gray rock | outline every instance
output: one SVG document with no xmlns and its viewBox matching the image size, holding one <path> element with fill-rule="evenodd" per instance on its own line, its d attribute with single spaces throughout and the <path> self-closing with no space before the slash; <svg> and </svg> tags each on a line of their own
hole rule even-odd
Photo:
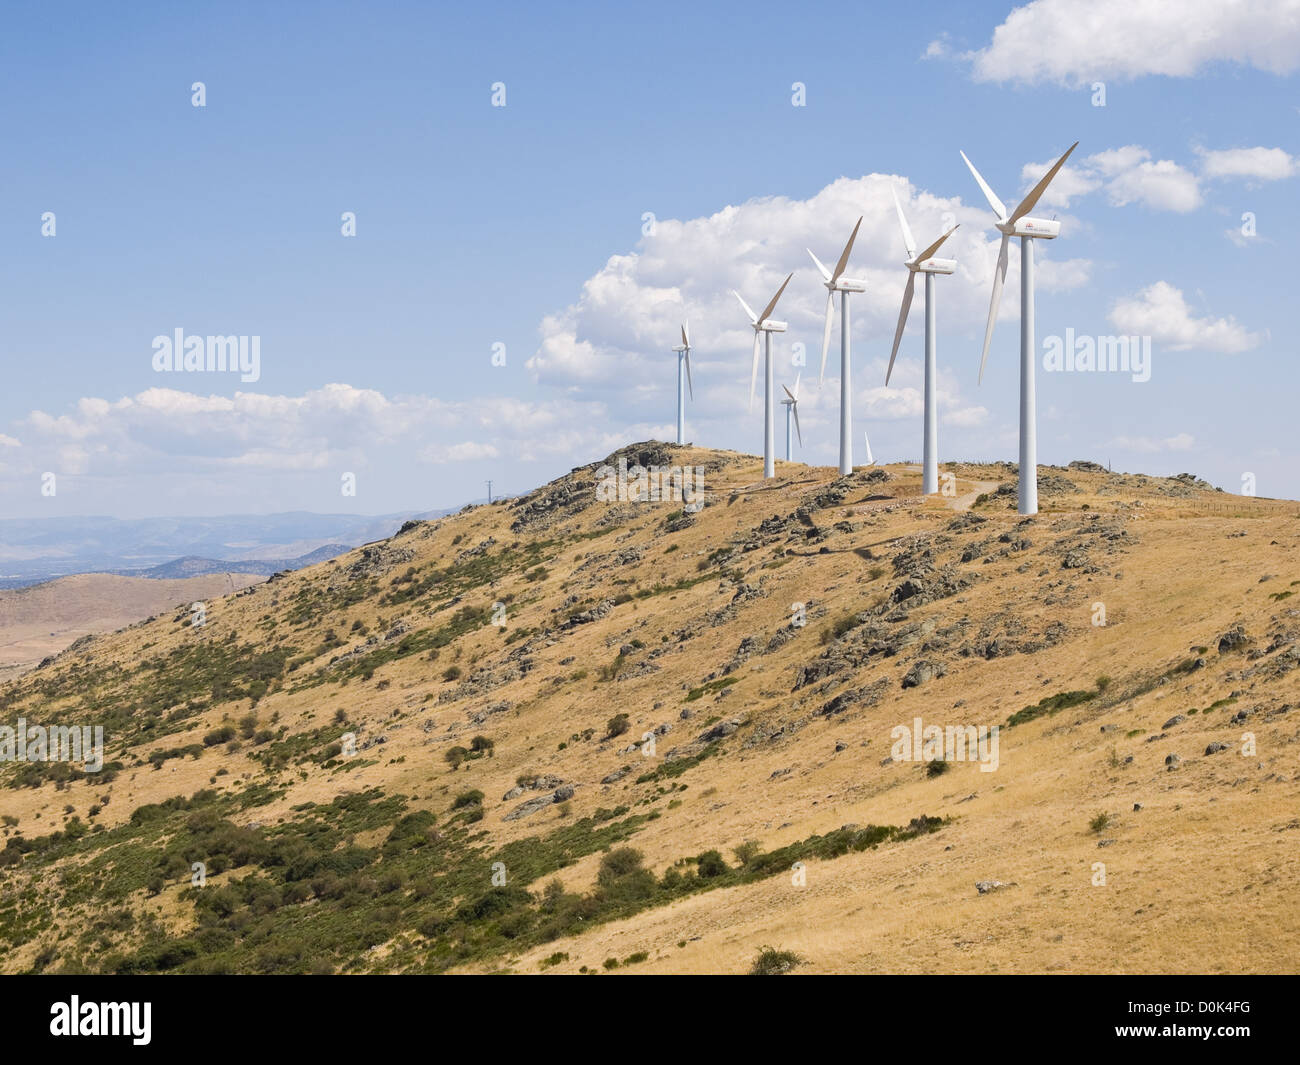
<svg viewBox="0 0 1300 1065">
<path fill-rule="evenodd" d="M 1205 750 L 1205 755 L 1211 755 L 1229 749 L 1229 745 L 1221 742 L 1211 742 Z"/>
<path fill-rule="evenodd" d="M 976 882 L 975 887 L 980 895 L 987 894 L 1005 887 L 1004 883 L 998 880 L 985 880 Z"/>
<path fill-rule="evenodd" d="M 1165 762 L 1168 771 L 1171 771 L 1177 768 L 1181 762 L 1181 759 L 1179 755 L 1171 753 L 1166 757 Z"/>
<path fill-rule="evenodd" d="M 553 796 L 549 794 L 535 797 L 524 802 L 503 816 L 504 821 L 512 821 L 524 818 L 548 806 L 553 805 Z"/>
<path fill-rule="evenodd" d="M 553 802 L 558 803 L 565 801 L 572 798 L 574 794 L 574 786 L 566 784 L 556 789 L 552 797 Z"/>
<path fill-rule="evenodd" d="M 947 673 L 947 667 L 943 662 L 923 660 L 916 663 L 905 675 L 902 680 L 902 687 L 905 689 L 917 687 Z"/>
<path fill-rule="evenodd" d="M 1182 714 L 1176 714 L 1164 723 L 1161 727 L 1163 729 L 1168 729 L 1187 720 L 1186 716 Z"/>
</svg>

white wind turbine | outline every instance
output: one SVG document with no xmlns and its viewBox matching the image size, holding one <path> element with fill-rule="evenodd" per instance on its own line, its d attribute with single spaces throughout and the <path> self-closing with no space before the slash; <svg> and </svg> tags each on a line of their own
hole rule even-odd
<svg viewBox="0 0 1300 1065">
<path fill-rule="evenodd" d="M 754 339 L 749 408 L 752 412 L 758 365 L 760 337 L 764 338 L 765 350 L 764 446 L 764 478 L 775 477 L 775 464 L 773 446 L 773 370 L 771 354 L 771 333 L 784 332 L 788 326 L 785 322 L 770 320 L 769 317 L 793 275 L 791 272 L 782 284 L 760 316 L 755 316 L 752 310 L 739 294 L 733 290 L 734 294 L 749 317 L 755 334 Z"/>
<path fill-rule="evenodd" d="M 780 401 L 786 408 L 786 462 L 792 461 L 792 449 L 791 420 L 793 415 L 794 427 L 798 435 L 800 445 L 802 449 L 802 438 L 797 411 L 801 374 L 797 376 L 793 391 L 786 386 L 782 386 L 787 398 Z"/>
<path fill-rule="evenodd" d="M 957 266 L 955 260 L 931 258 L 957 227 L 953 226 L 918 256 L 913 238 L 896 193 L 891 185 L 899 221 L 908 258 L 905 263 L 909 271 L 885 382 L 888 386 L 914 294 L 916 273 L 923 273 L 925 278 L 925 356 L 923 466 L 923 495 L 938 493 L 937 430 L 937 361 L 933 278 L 935 274 L 952 274 Z"/>
<path fill-rule="evenodd" d="M 998 310 L 1008 263 L 1008 243 L 1013 235 L 1021 238 L 1021 343 L 1018 512 L 1022 515 L 1037 514 L 1036 427 L 1034 289 L 1034 263 L 1032 241 L 1036 239 L 1052 239 L 1060 234 L 1059 221 L 1032 218 L 1027 216 L 1079 142 L 1075 142 L 1048 171 L 1010 214 L 964 153 L 960 153 L 997 217 L 996 227 L 1002 235 L 982 353 L 980 372 L 981 381 Z"/>
<path fill-rule="evenodd" d="M 826 306 L 819 385 L 823 381 L 832 324 L 834 296 L 837 291 L 841 294 L 840 444 L 839 473 L 844 476 L 852 472 L 850 340 L 850 320 L 848 294 L 852 292 L 866 292 L 866 285 L 864 281 L 843 277 L 862 218 L 860 217 L 851 234 L 833 271 L 829 271 L 808 248 L 809 254 L 824 279 L 824 284 L 828 291 Z"/>
<path fill-rule="evenodd" d="M 681 327 L 682 344 L 672 349 L 678 356 L 677 407 L 677 445 L 685 443 L 684 437 L 685 403 L 683 383 L 688 387 L 693 401 L 693 386 L 690 369 L 690 345 L 687 325 L 683 323 Z"/>
</svg>

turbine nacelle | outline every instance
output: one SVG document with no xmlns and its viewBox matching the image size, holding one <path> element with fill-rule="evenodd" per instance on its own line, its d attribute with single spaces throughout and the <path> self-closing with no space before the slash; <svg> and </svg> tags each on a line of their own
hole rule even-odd
<svg viewBox="0 0 1300 1065">
<path fill-rule="evenodd" d="M 1015 222 L 999 223 L 994 226 L 997 230 L 1005 235 L 1038 239 L 1052 239 L 1060 235 L 1061 223 L 1056 219 L 1051 220 L 1029 217 L 1022 217 Z"/>
<path fill-rule="evenodd" d="M 788 329 L 788 324 L 782 321 L 768 320 L 753 325 L 755 332 L 784 332 Z"/>
<path fill-rule="evenodd" d="M 862 293 L 867 290 L 867 282 L 860 280 L 842 277 L 833 282 L 829 282 L 823 283 L 828 290 L 835 292 L 849 292 Z"/>
<path fill-rule="evenodd" d="M 949 275 L 955 272 L 957 265 L 956 259 L 930 258 L 920 262 L 910 262 L 906 264 L 910 270 L 916 272 Z"/>
</svg>

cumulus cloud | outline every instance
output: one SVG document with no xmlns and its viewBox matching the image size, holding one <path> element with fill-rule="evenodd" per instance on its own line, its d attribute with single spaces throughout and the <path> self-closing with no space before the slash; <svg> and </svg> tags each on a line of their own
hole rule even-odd
<svg viewBox="0 0 1300 1065">
<path fill-rule="evenodd" d="M 69 412 L 55 415 L 35 409 L 23 420 L 25 443 L 12 443 L 36 462 L 73 474 L 161 474 L 183 469 L 199 477 L 225 471 L 297 472 L 367 465 L 367 461 L 412 456 L 431 464 L 466 463 L 497 458 L 507 451 L 520 461 L 598 449 L 608 444 L 605 404 L 562 396 L 536 401 L 491 396 L 452 402 L 425 395 L 387 396 L 375 390 L 334 383 L 296 396 L 238 392 L 232 396 L 206 395 L 158 387 L 114 400 L 82 398 Z"/>
<path fill-rule="evenodd" d="M 612 407 L 651 402 L 666 410 L 676 381 L 673 346 L 682 320 L 690 321 L 698 408 L 688 408 L 688 418 L 733 418 L 747 401 L 753 333 L 731 290 L 735 289 L 756 310 L 763 306 L 791 271 L 795 275 L 772 317 L 789 322 L 789 332 L 773 337 L 777 384 L 793 378 L 800 368 L 793 358 L 802 351 L 806 386 L 819 370 L 826 291 L 806 249 L 828 264 L 837 258 L 859 215 L 863 217 L 847 273 L 866 282 L 867 292 L 851 297 L 854 352 L 869 344 L 890 344 L 906 281 L 905 252 L 889 188 L 896 188 L 918 244 L 925 245 L 951 225 L 961 224 L 940 253 L 959 262 L 956 274 L 940 279 L 944 334 L 979 330 L 985 321 L 998 241 L 985 208 L 923 190 L 902 177 L 875 173 L 859 178 L 841 178 L 804 200 L 768 196 L 729 206 L 709 216 L 686 220 L 664 220 L 632 251 L 610 257 L 601 270 L 585 282 L 575 302 L 543 320 L 541 343 L 526 365 L 537 383 L 605 397 Z M 1084 259 L 1058 260 L 1041 252 L 1040 284 L 1046 289 L 1073 289 L 1087 284 L 1092 264 Z M 917 364 L 923 317 L 920 302 L 914 305 L 898 365 Z M 886 416 L 911 402 L 902 396 L 868 398 L 870 416 Z M 818 389 L 808 387 L 801 410 L 806 428 L 817 423 Z M 827 392 L 833 392 L 838 373 L 838 314 L 827 369 Z M 954 398 L 949 404 L 954 417 L 977 423 L 981 412 Z M 884 362 L 866 378 L 854 376 L 858 386 L 883 384 Z M 1003 314 L 1017 314 L 1017 288 L 1009 285 Z"/>
<path fill-rule="evenodd" d="M 1183 0 L 1175 6 L 1150 0 L 1036 0 L 1013 10 L 994 31 L 989 45 L 965 55 L 976 81 L 1031 84 L 1052 83 L 1075 87 L 1099 80 L 1127 80 L 1149 75 L 1192 77 L 1218 62 L 1249 67 L 1277 74 L 1289 74 L 1300 68 L 1300 0 L 1255 0 L 1230 4 L 1221 0 Z"/>
<path fill-rule="evenodd" d="M 1295 176 L 1300 170 L 1300 160 L 1280 148 L 1253 147 L 1236 149 L 1216 150 L 1196 149 L 1201 158 L 1201 173 L 1208 178 L 1237 178 L 1259 181 L 1275 181 Z"/>
<path fill-rule="evenodd" d="M 1230 354 L 1240 353 L 1256 347 L 1262 339 L 1261 334 L 1249 330 L 1232 318 L 1194 317 L 1181 290 L 1164 281 L 1159 281 L 1132 297 L 1118 301 L 1109 314 L 1109 320 L 1120 334 L 1151 336 L 1154 343 L 1171 350 L 1197 350 Z"/>
<path fill-rule="evenodd" d="M 1074 199 L 1104 188 L 1110 202 L 1117 207 L 1135 203 L 1152 209 L 1185 213 L 1201 207 L 1203 200 L 1197 175 L 1172 160 L 1153 160 L 1149 151 L 1137 145 L 1128 145 L 1093 154 L 1063 168 L 1046 191 L 1040 203 L 1067 209 Z M 1026 190 L 1038 181 L 1056 160 L 1025 164 L 1020 177 Z"/>
</svg>

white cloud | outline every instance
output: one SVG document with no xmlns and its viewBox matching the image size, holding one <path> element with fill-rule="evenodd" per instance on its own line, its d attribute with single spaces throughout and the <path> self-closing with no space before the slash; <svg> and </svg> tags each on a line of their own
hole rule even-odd
<svg viewBox="0 0 1300 1065">
<path fill-rule="evenodd" d="M 1111 203 L 1121 207 L 1135 202 L 1152 209 L 1184 213 L 1197 209 L 1203 201 L 1196 175 L 1172 160 L 1153 161 L 1149 151 L 1137 145 L 1129 145 L 1093 154 L 1063 168 L 1045 192 L 1040 202 L 1046 205 L 1067 208 L 1072 200 L 1103 188 Z M 1046 162 L 1026 164 L 1020 173 L 1026 191 L 1055 163 L 1055 159 Z"/>
<path fill-rule="evenodd" d="M 110 402 L 99 398 L 80 399 L 70 413 L 55 416 L 36 409 L 24 419 L 26 442 L 20 449 L 33 464 L 55 459 L 58 471 L 77 474 L 167 474 L 182 468 L 200 476 L 243 471 L 304 471 L 363 466 L 372 461 L 402 461 L 412 455 L 429 464 L 464 463 L 497 458 L 506 453 L 521 462 L 572 452 L 596 454 L 607 442 L 608 411 L 603 403 L 562 396 L 536 402 L 493 396 L 450 402 L 423 395 L 387 396 L 374 390 L 336 383 L 295 396 L 239 392 L 231 396 L 205 395 L 158 387 Z"/>
<path fill-rule="evenodd" d="M 1246 351 L 1260 344 L 1261 334 L 1249 331 L 1232 317 L 1214 319 L 1210 317 L 1194 318 L 1182 292 L 1164 280 L 1143 289 L 1137 296 L 1118 301 L 1109 314 L 1109 320 L 1119 333 L 1127 335 L 1151 336 L 1154 343 L 1172 350 L 1198 350 L 1232 354 Z"/>
<path fill-rule="evenodd" d="M 834 262 L 859 215 L 863 219 L 850 261 L 849 274 L 867 282 L 867 292 L 852 297 L 853 350 L 891 341 L 907 276 L 903 263 L 906 257 L 890 191 L 896 187 L 917 242 L 923 246 L 954 222 L 961 225 L 940 253 L 959 262 L 956 274 L 939 279 L 944 335 L 978 331 L 985 321 L 998 241 L 985 208 L 928 192 L 895 175 L 872 174 L 858 178 L 840 178 L 805 200 L 765 196 L 691 220 L 658 220 L 655 232 L 630 253 L 612 256 L 583 286 L 577 301 L 543 320 L 541 344 L 526 365 L 537 383 L 598 394 L 620 409 L 649 402 L 666 407 L 675 384 L 675 364 L 670 351 L 683 317 L 691 322 L 698 408 L 688 409 L 688 418 L 733 418 L 748 396 L 752 331 L 731 291 L 735 288 L 756 311 L 764 305 L 790 271 L 795 274 L 773 316 L 789 323 L 789 331 L 773 338 L 777 385 L 795 377 L 790 353 L 801 344 L 806 357 L 805 384 L 819 369 L 826 292 L 805 248 L 810 248 L 825 262 Z M 1068 290 L 1087 284 L 1092 266 L 1088 259 L 1056 260 L 1040 251 L 1042 287 Z M 899 360 L 915 352 L 923 324 L 922 303 L 914 305 Z M 827 387 L 837 375 L 838 318 L 827 369 Z M 1013 284 L 1003 302 L 1007 315 L 1016 313 L 1016 289 Z"/>
<path fill-rule="evenodd" d="M 1154 0 L 1038 0 L 1012 10 L 986 47 L 967 55 L 976 81 L 1062 84 L 1077 87 L 1099 80 L 1124 80 L 1149 75 L 1190 77 L 1219 62 L 1250 67 L 1277 74 L 1289 74 L 1300 68 L 1300 0 L 1255 0 L 1233 3 L 1222 0 L 1182 0 L 1175 5 Z"/>
<path fill-rule="evenodd" d="M 1291 177 L 1300 172 L 1300 160 L 1280 148 L 1255 147 L 1251 148 L 1216 150 L 1196 149 L 1201 158 L 1202 174 L 1208 178 L 1242 178 L 1263 181 L 1274 181 Z"/>
<path fill-rule="evenodd" d="M 1181 433 L 1163 438 L 1118 436 L 1112 442 L 1113 446 L 1137 452 L 1152 453 L 1167 451 L 1185 452 L 1195 448 L 1195 437 L 1187 433 Z"/>
<path fill-rule="evenodd" d="M 1115 177 L 1106 186 L 1112 203 L 1119 207 L 1135 202 L 1154 209 L 1185 213 L 1197 209 L 1203 201 L 1195 176 L 1175 162 L 1168 160 L 1145 161 Z"/>
<path fill-rule="evenodd" d="M 0 433 L 0 446 L 7 447 L 21 447 L 20 442 L 16 439 L 5 434 Z"/>
<path fill-rule="evenodd" d="M 422 450 L 420 458 L 424 461 L 433 464 L 458 463 L 499 457 L 500 453 L 497 447 L 489 443 L 481 443 L 470 440 L 450 445 L 439 444 L 431 445 Z"/>
</svg>

